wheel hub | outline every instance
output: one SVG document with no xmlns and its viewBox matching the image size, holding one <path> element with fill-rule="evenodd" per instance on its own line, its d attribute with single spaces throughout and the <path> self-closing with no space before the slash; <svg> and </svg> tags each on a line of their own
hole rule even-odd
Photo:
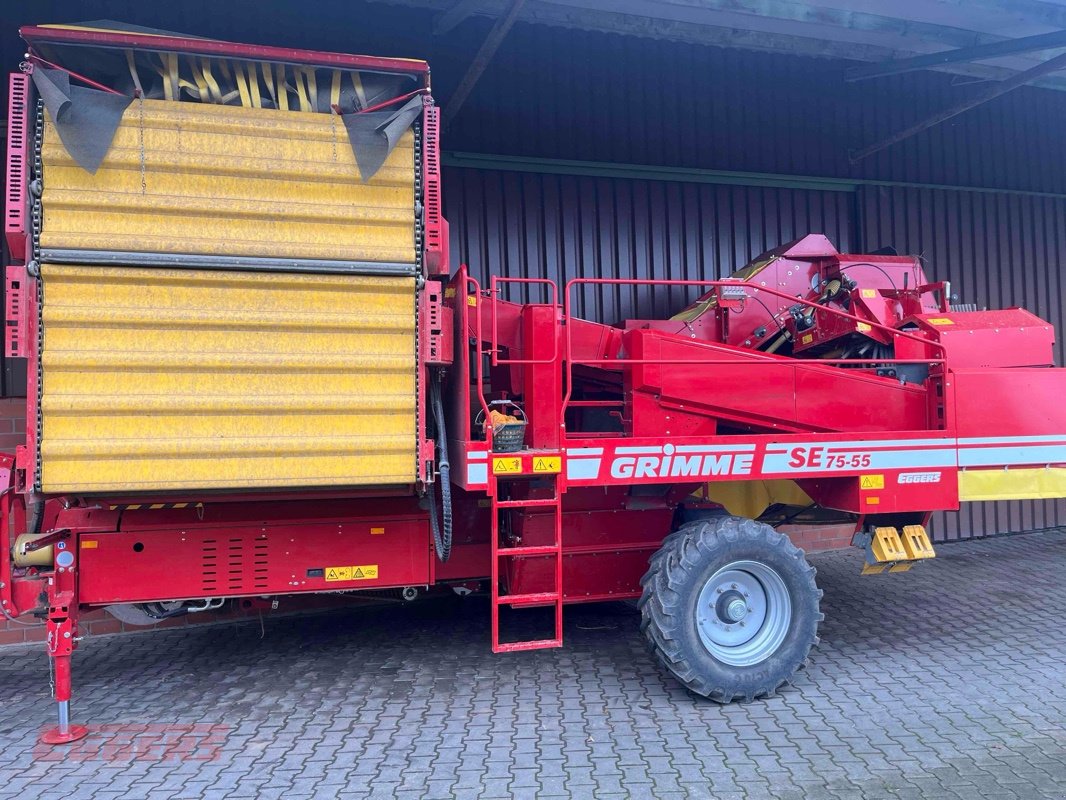
<svg viewBox="0 0 1066 800">
<path fill-rule="evenodd" d="M 749 612 L 748 604 L 742 595 L 734 590 L 730 590 L 720 595 L 715 607 L 715 612 L 719 620 L 726 624 L 738 623 L 746 617 Z"/>
<path fill-rule="evenodd" d="M 760 663 L 774 653 L 784 640 L 791 626 L 792 616 L 791 600 L 783 580 L 777 572 L 763 563 L 754 561 L 737 561 L 726 565 L 711 575 L 699 594 L 696 618 L 697 631 L 704 646 L 718 660 L 734 666 L 749 666 Z"/>
</svg>

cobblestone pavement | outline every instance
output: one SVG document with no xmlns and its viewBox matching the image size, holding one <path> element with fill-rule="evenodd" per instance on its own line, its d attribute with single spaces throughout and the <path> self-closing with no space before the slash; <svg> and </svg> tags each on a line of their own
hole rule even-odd
<svg viewBox="0 0 1066 800">
<path fill-rule="evenodd" d="M 488 652 L 487 603 L 470 598 L 297 617 L 171 631 L 85 641 L 75 660 L 75 717 L 94 726 L 94 735 L 65 751 L 34 745 L 40 723 L 51 719 L 42 646 L 0 652 L 0 798 L 397 798 L 617 797 L 650 798 L 1062 798 L 1066 790 L 1066 531 L 941 546 L 938 559 L 908 574 L 860 578 L 858 553 L 815 555 L 827 618 L 816 657 L 797 685 L 772 700 L 722 707 L 689 696 L 651 662 L 637 631 L 637 612 L 621 603 L 567 609 L 566 649 L 494 657 Z"/>
</svg>

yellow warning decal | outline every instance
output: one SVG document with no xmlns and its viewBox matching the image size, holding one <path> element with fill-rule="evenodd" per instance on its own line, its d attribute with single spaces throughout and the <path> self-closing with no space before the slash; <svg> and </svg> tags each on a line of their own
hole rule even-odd
<svg viewBox="0 0 1066 800">
<path fill-rule="evenodd" d="M 813 340 L 813 334 L 805 334 L 801 340 L 802 344 L 810 344 Z"/>
<path fill-rule="evenodd" d="M 521 457 L 494 457 L 492 461 L 493 474 L 522 474 L 522 461 Z"/>
<path fill-rule="evenodd" d="M 477 306 L 477 298 L 473 295 L 467 295 L 467 302 L 468 306 Z"/>
<path fill-rule="evenodd" d="M 533 473 L 559 473 L 561 470 L 561 457 L 557 456 L 551 457 L 535 457 L 533 460 Z"/>
<path fill-rule="evenodd" d="M 862 332 L 868 332 L 872 330 L 872 327 L 868 324 L 860 322 L 856 326 L 857 331 Z"/>
<path fill-rule="evenodd" d="M 383 535 L 385 532 L 385 527 L 370 527 L 370 535 Z"/>
<path fill-rule="evenodd" d="M 864 490 L 877 489 L 884 489 L 884 474 L 869 474 L 861 476 L 860 483 L 860 488 Z"/>
<path fill-rule="evenodd" d="M 877 294 L 877 291 L 873 289 L 861 289 L 861 298 L 876 298 Z"/>
<path fill-rule="evenodd" d="M 955 324 L 954 321 L 948 318 L 930 318 L 926 321 L 931 325 L 942 326 L 951 325 Z"/>
<path fill-rule="evenodd" d="M 378 565 L 363 565 L 359 566 L 341 566 L 327 567 L 325 570 L 325 581 L 330 582 L 365 580 L 376 580 L 379 576 Z"/>
</svg>

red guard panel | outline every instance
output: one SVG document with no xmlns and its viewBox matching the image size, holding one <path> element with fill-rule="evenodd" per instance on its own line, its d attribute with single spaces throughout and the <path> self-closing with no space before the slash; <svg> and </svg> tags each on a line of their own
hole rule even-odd
<svg viewBox="0 0 1066 800">
<path fill-rule="evenodd" d="M 80 533 L 80 602 L 91 605 L 158 600 L 351 590 L 430 584 L 430 557 L 426 516 L 413 513 L 400 516 L 376 516 L 330 521 L 247 522 L 243 524 L 157 528 L 106 533 Z"/>
<path fill-rule="evenodd" d="M 28 148 L 31 134 L 29 109 L 30 95 L 30 78 L 27 74 L 16 73 L 9 76 L 8 121 L 5 208 L 5 234 L 11 259 L 16 263 L 25 263 L 27 251 L 27 171 L 29 163 Z"/>
</svg>

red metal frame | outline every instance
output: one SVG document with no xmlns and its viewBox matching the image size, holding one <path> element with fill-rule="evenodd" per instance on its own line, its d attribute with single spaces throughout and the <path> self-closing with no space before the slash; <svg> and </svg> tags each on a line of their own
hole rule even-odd
<svg viewBox="0 0 1066 800">
<path fill-rule="evenodd" d="M 14 72 L 9 77 L 7 152 L 5 182 L 5 235 L 9 252 L 15 264 L 24 264 L 27 257 L 28 226 L 28 204 L 27 171 L 29 163 L 29 144 L 32 139 L 31 88 L 29 75 Z"/>
<path fill-rule="evenodd" d="M 278 61 L 328 67 L 339 67 L 421 75 L 428 84 L 429 65 L 423 61 L 346 54 L 245 44 L 205 39 L 143 34 L 37 26 L 20 27 L 20 36 L 30 44 L 57 44 L 88 45 L 156 51 L 172 51 L 201 54 L 238 57 L 257 60 Z"/>
<path fill-rule="evenodd" d="M 427 272 L 431 275 L 447 276 L 450 272 L 449 233 L 448 223 L 443 216 L 441 185 L 439 140 L 440 136 L 440 111 L 428 94 L 423 101 L 422 138 L 422 181 L 424 216 L 424 260 Z"/>
<path fill-rule="evenodd" d="M 4 335 L 5 354 L 9 357 L 26 357 L 31 347 L 28 341 L 29 331 L 29 314 L 26 309 L 27 302 L 34 305 L 29 299 L 27 270 L 24 266 L 8 265 L 5 271 L 6 292 L 5 297 L 5 315 L 6 325 Z"/>
<path fill-rule="evenodd" d="M 493 366 L 537 365 L 556 364 L 559 358 L 558 336 L 553 325 L 553 350 L 550 357 L 533 359 L 529 358 L 518 359 L 512 358 L 504 359 L 499 357 L 500 350 L 498 346 L 499 337 L 497 308 L 498 304 L 494 301 L 501 296 L 501 285 L 511 284 L 526 285 L 544 285 L 550 288 L 548 307 L 558 309 L 558 291 L 556 283 L 548 279 L 501 277 L 494 275 L 490 277 L 489 295 L 494 300 L 490 304 L 491 333 L 489 354 Z M 527 304 L 527 307 L 536 306 L 541 304 Z"/>
<path fill-rule="evenodd" d="M 121 92 L 91 79 L 85 76 L 43 58 L 35 53 L 28 54 L 28 61 L 31 66 L 27 68 L 28 72 L 32 75 L 32 65 L 40 64 L 64 72 L 69 76 L 93 88 L 110 94 L 121 95 Z"/>
</svg>

